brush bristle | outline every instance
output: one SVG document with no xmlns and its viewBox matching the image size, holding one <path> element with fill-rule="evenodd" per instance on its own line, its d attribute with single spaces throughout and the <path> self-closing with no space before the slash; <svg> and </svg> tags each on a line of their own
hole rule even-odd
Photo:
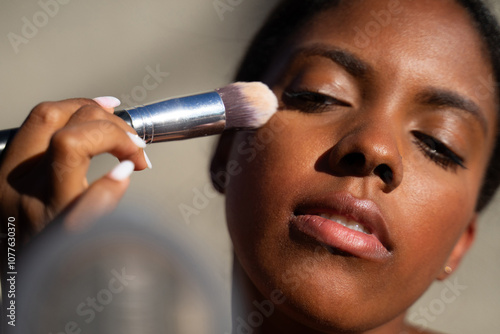
<svg viewBox="0 0 500 334">
<path fill-rule="evenodd" d="M 226 129 L 237 128 L 258 128 L 265 124 L 277 110 L 278 106 L 278 102 L 274 93 L 264 84 L 260 82 L 237 82 L 216 90 L 223 100 L 226 110 Z"/>
</svg>

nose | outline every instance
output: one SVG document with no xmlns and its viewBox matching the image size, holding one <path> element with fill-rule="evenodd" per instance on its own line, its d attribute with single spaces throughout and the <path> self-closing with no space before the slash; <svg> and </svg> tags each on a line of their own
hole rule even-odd
<svg viewBox="0 0 500 334">
<path fill-rule="evenodd" d="M 328 159 L 329 169 L 337 176 L 375 177 L 380 180 L 381 189 L 386 192 L 390 192 L 399 186 L 403 177 L 403 168 L 402 159 L 394 133 L 391 133 L 390 127 L 382 126 L 376 122 L 365 122 L 365 123 L 350 131 L 343 136 L 331 150 Z"/>
</svg>

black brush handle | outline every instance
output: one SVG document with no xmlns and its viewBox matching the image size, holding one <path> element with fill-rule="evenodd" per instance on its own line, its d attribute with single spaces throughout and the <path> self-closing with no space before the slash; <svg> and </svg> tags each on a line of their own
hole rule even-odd
<svg viewBox="0 0 500 334">
<path fill-rule="evenodd" d="M 11 129 L 1 130 L 0 133 L 0 157 L 3 152 L 5 148 L 9 142 L 15 135 L 19 129 L 17 128 L 13 128 Z"/>
</svg>

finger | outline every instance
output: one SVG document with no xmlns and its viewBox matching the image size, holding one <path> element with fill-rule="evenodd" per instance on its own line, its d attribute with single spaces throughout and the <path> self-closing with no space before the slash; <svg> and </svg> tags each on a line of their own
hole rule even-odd
<svg viewBox="0 0 500 334">
<path fill-rule="evenodd" d="M 124 130 L 131 133 L 136 134 L 136 131 L 122 119 L 106 110 L 100 106 L 94 105 L 85 105 L 75 112 L 69 119 L 65 126 L 71 126 L 78 125 L 82 123 L 87 122 L 101 120 L 106 120 L 110 122 L 114 123 Z"/>
<path fill-rule="evenodd" d="M 144 141 L 138 136 L 136 130 L 118 116 L 114 115 L 109 117 L 106 117 L 108 120 L 118 122 L 117 124 L 123 129 L 127 131 L 133 141 L 140 147 L 144 149 L 145 145 Z M 121 101 L 113 96 L 105 96 L 92 99 L 95 101 L 107 112 L 113 114 L 115 108 L 121 105 Z M 84 120 L 97 119 L 98 115 L 89 113 L 82 110 L 86 108 L 80 108 L 80 113 L 76 112 L 81 117 L 80 114 L 84 115 L 82 118 Z M 143 152 L 145 161 L 149 169 L 152 169 L 152 165 L 150 160 L 148 156 L 144 150 Z M 71 116 L 74 117 L 75 115 Z"/>
<path fill-rule="evenodd" d="M 120 160 L 130 160 L 134 163 L 137 170 L 145 169 L 149 165 L 142 149 L 146 144 L 138 138 L 128 133 L 112 122 L 100 120 L 72 126 L 68 126 L 56 132 L 53 137 L 48 151 L 42 163 L 51 179 L 53 200 L 52 207 L 57 208 L 64 207 L 78 196 L 86 187 L 85 181 L 91 157 L 103 153 L 109 153 L 115 156 Z"/>
<path fill-rule="evenodd" d="M 118 165 L 109 173 L 100 179 L 94 182 L 75 202 L 64 214 L 63 223 L 66 229 L 73 231 L 77 231 L 87 227 L 100 218 L 112 212 L 116 207 L 123 196 L 129 184 L 129 177 L 134 169 L 134 165 L 131 161 L 125 160 Z"/>
<path fill-rule="evenodd" d="M 9 170 L 32 157 L 37 156 L 46 151 L 50 142 L 52 135 L 66 124 L 73 113 L 85 105 L 98 105 L 96 101 L 89 99 L 72 99 L 55 102 L 44 102 L 39 104 L 32 110 L 14 138 L 10 141 L 4 156 L 4 160 L 3 167 Z"/>
<path fill-rule="evenodd" d="M 99 97 L 92 99 L 95 101 L 105 110 L 110 113 L 114 113 L 114 108 L 118 107 L 121 103 L 121 101 L 115 97 L 111 96 L 102 96 L 104 97 Z"/>
</svg>

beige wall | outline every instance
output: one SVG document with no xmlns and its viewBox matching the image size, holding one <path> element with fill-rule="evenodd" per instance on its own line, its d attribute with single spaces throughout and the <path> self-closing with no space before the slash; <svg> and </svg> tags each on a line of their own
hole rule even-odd
<svg viewBox="0 0 500 334">
<path fill-rule="evenodd" d="M 85 1 L 67 0 L 48 21 L 21 44 L 15 49 L 8 40 L 8 33 L 22 35 L 23 17 L 31 21 L 43 9 L 34 1 L 3 1 L 0 5 L 0 74 L 1 128 L 17 127 L 36 103 L 45 100 L 54 100 L 77 96 L 90 97 L 112 95 L 122 98 L 135 92 L 135 103 L 144 103 L 172 96 L 193 93 L 218 87 L 230 82 L 236 66 L 249 40 L 273 1 L 244 0 L 220 18 L 211 0 L 162 1 L 158 0 Z M 161 217 L 167 215 L 175 219 L 168 223 L 181 225 L 208 246 L 219 260 L 218 269 L 223 277 L 229 282 L 231 249 L 224 226 L 224 217 L 221 197 L 212 198 L 199 215 L 193 215 L 188 225 L 178 209 L 181 204 L 192 205 L 196 190 L 202 190 L 209 183 L 207 175 L 208 159 L 213 147 L 213 139 L 198 139 L 190 141 L 151 145 L 147 150 L 155 169 L 134 174 L 131 187 L 120 210 L 132 203 Z M 446 304 L 440 300 L 441 293 L 447 286 L 442 284 L 436 285 L 411 312 L 418 321 L 428 320 L 431 327 L 454 333 L 498 333 L 500 328 L 500 244 L 499 205 L 495 205 L 481 222 L 477 245 L 452 279 L 467 287 L 453 302 Z M 137 96 L 148 68 L 158 68 L 169 75 L 161 78 L 157 88 L 147 92 L 147 96 Z M 104 157 L 97 159 L 90 173 L 92 179 L 104 173 L 116 162 L 112 159 Z M 432 307 L 428 318 L 423 314 L 422 307 Z M 441 305 L 446 305 L 442 314 L 437 314 Z"/>
</svg>

